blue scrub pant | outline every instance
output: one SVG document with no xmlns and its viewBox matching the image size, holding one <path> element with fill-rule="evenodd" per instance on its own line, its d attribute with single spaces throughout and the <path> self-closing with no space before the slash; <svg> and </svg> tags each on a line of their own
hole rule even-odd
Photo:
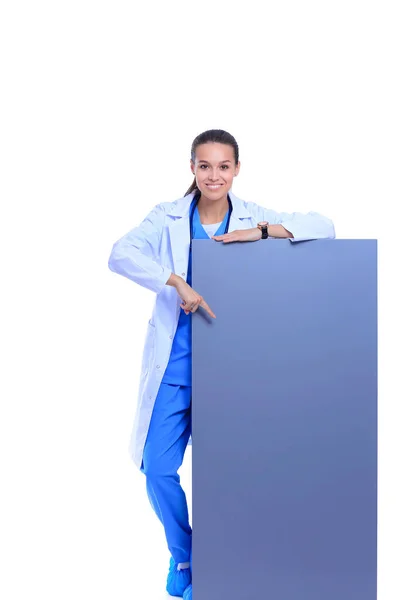
<svg viewBox="0 0 396 600">
<path fill-rule="evenodd" d="M 176 563 L 190 562 L 191 542 L 192 529 L 189 524 L 188 508 L 185 494 L 180 484 L 180 478 L 177 472 L 182 463 L 191 432 L 191 400 L 192 388 L 188 386 L 175 385 L 161 383 L 152 414 L 150 425 L 144 449 L 141 470 L 146 476 L 146 487 L 150 502 L 159 519 L 164 527 L 169 550 Z"/>
</svg>

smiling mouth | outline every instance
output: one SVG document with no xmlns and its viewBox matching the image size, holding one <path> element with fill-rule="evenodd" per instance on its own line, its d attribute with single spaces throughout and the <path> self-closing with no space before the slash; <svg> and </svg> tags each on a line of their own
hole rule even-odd
<svg viewBox="0 0 396 600">
<path fill-rule="evenodd" d="M 206 184 L 206 186 L 212 189 L 216 189 L 220 188 L 223 184 Z"/>
</svg>

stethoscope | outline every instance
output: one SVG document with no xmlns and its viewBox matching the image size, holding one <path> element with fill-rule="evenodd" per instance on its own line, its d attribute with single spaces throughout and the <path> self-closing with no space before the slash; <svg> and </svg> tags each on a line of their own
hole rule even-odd
<svg viewBox="0 0 396 600">
<path fill-rule="evenodd" d="M 192 248 L 193 230 L 193 220 L 195 211 L 199 200 L 201 195 L 199 192 L 194 198 L 193 202 L 193 206 L 192 210 L 190 214 L 190 253 Z M 225 232 L 223 233 L 228 233 L 228 231 L 231 215 L 233 209 L 231 201 L 229 195 L 227 195 L 228 202 L 229 206 L 228 216 L 226 224 Z"/>
</svg>

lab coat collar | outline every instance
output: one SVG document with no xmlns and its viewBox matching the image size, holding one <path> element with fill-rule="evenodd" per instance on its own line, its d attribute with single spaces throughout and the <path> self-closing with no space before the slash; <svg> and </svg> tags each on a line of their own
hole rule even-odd
<svg viewBox="0 0 396 600">
<path fill-rule="evenodd" d="M 171 210 L 171 215 L 174 217 L 188 217 L 190 205 L 195 195 L 195 191 L 186 196 L 175 201 Z M 231 218 L 237 219 L 244 218 L 250 218 L 252 214 L 248 212 L 244 205 L 244 202 L 240 199 L 230 190 L 229 193 L 233 208 Z"/>
</svg>

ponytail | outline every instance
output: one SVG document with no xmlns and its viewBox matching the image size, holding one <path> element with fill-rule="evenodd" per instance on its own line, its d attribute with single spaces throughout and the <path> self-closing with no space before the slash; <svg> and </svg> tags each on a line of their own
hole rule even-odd
<svg viewBox="0 0 396 600">
<path fill-rule="evenodd" d="M 196 178 L 194 175 L 194 179 L 193 182 L 190 186 L 187 191 L 184 195 L 185 196 L 189 195 L 191 193 L 198 188 L 197 187 Z"/>
</svg>

